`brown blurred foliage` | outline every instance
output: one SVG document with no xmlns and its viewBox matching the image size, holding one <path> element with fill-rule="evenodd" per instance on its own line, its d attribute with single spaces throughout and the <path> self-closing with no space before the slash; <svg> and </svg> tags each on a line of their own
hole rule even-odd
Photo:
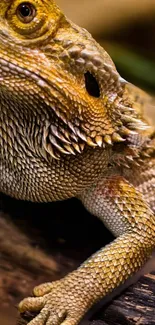
<svg viewBox="0 0 155 325">
<path fill-rule="evenodd" d="M 80 0 L 76 1 L 70 0 L 56 0 L 57 4 L 62 8 L 67 16 L 79 25 L 84 27 L 94 34 L 98 34 L 99 30 L 105 33 L 118 29 L 125 24 L 130 24 L 138 19 L 146 20 L 146 17 L 155 16 L 155 0 L 95 0 Z"/>
</svg>

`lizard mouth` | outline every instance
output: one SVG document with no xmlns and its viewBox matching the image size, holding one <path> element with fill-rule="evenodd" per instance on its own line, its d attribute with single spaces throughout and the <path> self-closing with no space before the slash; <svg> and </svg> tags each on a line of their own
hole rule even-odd
<svg viewBox="0 0 155 325">
<path fill-rule="evenodd" d="M 44 73 L 39 71 L 35 72 L 25 68 L 22 64 L 11 63 L 5 59 L 0 58 L 0 64 L 2 71 L 1 81 L 3 78 L 3 71 L 4 73 L 9 70 L 15 75 L 25 76 L 25 79 L 29 79 L 37 85 L 41 91 L 39 95 L 41 98 L 51 110 L 51 114 L 52 118 L 46 120 L 44 124 L 42 138 L 42 146 L 54 159 L 59 159 L 62 154 L 74 155 L 83 151 L 86 146 L 97 148 L 95 147 L 105 148 L 110 145 L 111 146 L 116 142 L 123 142 L 126 140 L 127 136 L 140 129 L 145 129 L 146 125 L 140 120 L 134 117 L 134 114 L 130 114 L 133 110 L 130 106 L 126 106 L 117 100 L 117 103 L 113 98 L 109 98 L 103 104 L 100 99 L 100 89 L 96 79 L 88 71 L 84 75 L 85 87 L 88 95 L 85 101 L 83 100 L 84 96 L 80 98 L 75 96 L 70 104 L 73 109 L 74 115 L 73 117 L 68 109 L 62 109 L 64 95 L 63 82 L 58 73 L 56 77 L 59 84 L 56 88 L 56 83 L 50 81 L 50 79 Z M 119 121 L 118 125 L 116 129 L 111 125 L 111 117 L 102 110 L 104 105 L 109 107 L 110 112 L 114 111 L 114 115 L 112 118 Z M 97 109 L 93 111 L 94 106 L 90 106 L 92 110 L 88 110 L 87 99 L 90 104 L 92 99 L 89 97 L 93 97 L 93 103 L 95 102 Z M 53 93 L 60 98 L 58 105 L 55 105 L 53 101 Z M 71 93 L 70 98 L 73 97 Z"/>
</svg>

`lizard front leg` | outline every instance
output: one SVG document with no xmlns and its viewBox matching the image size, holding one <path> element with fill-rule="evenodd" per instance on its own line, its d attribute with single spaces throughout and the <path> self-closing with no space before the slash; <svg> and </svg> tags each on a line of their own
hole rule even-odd
<svg viewBox="0 0 155 325">
<path fill-rule="evenodd" d="M 95 254 L 77 269 L 59 281 L 40 285 L 34 289 L 34 297 L 24 299 L 19 305 L 19 309 L 21 313 L 28 311 L 41 312 L 27 325 L 57 325 L 62 323 L 64 325 L 73 325 L 77 324 L 91 306 L 96 302 L 110 293 L 114 289 L 123 283 L 138 270 L 139 270 L 150 256 L 155 245 L 155 217 L 148 205 L 144 202 L 142 194 L 139 192 L 122 177 L 118 176 L 107 178 L 103 178 L 93 187 L 84 193 L 81 198 L 84 204 L 90 211 L 104 219 L 105 223 L 118 238 Z"/>
</svg>

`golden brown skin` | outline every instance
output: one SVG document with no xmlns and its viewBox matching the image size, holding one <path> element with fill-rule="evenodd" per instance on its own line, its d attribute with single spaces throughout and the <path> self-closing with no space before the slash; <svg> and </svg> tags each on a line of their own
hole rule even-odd
<svg viewBox="0 0 155 325">
<path fill-rule="evenodd" d="M 76 325 L 92 305 L 123 283 L 139 269 L 151 255 L 155 245 L 155 136 L 153 124 L 148 130 L 148 120 L 145 110 L 148 105 L 154 105 L 151 98 L 142 92 L 137 90 L 120 77 L 107 53 L 95 42 L 87 31 L 75 25 L 67 19 L 52 0 L 30 0 L 26 2 L 19 0 L 1 0 L 0 5 L 0 167 L 0 190 L 16 198 L 34 201 L 47 201 L 60 200 L 76 196 L 81 200 L 89 211 L 101 219 L 117 238 L 114 242 L 99 251 L 76 270 L 59 281 L 42 285 L 34 289 L 34 297 L 26 299 L 19 304 L 20 313 L 27 311 L 41 312 L 28 325 L 59 325 Z"/>
</svg>

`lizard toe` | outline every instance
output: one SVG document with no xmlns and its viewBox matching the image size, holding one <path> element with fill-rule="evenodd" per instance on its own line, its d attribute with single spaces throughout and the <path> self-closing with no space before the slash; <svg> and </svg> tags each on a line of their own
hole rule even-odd
<svg viewBox="0 0 155 325">
<path fill-rule="evenodd" d="M 62 324 L 66 317 L 66 313 L 64 312 L 57 313 L 51 312 L 49 317 L 46 323 L 46 325 L 57 325 Z"/>
<path fill-rule="evenodd" d="M 33 293 L 35 297 L 40 297 L 45 295 L 49 293 L 49 291 L 50 293 L 53 287 L 53 283 L 49 282 L 50 283 L 44 283 L 37 286 L 33 289 Z"/>
<path fill-rule="evenodd" d="M 60 318 L 56 320 L 56 318 L 51 315 L 48 320 L 46 324 L 47 325 L 73 325 L 77 324 L 77 322 L 75 318 L 73 318 L 66 316 L 62 318 Z"/>
<path fill-rule="evenodd" d="M 71 311 L 71 305 L 69 309 L 68 306 L 62 301 L 58 302 L 57 298 L 53 300 L 52 297 L 51 293 L 46 295 L 45 295 L 43 300 L 43 297 L 37 297 L 27 298 L 22 301 L 19 306 L 20 313 L 24 313 L 28 311 L 31 312 L 39 312 L 39 314 L 32 319 L 27 325 L 76 325 L 79 321 L 79 317 L 77 311 L 75 313 Z"/>
<path fill-rule="evenodd" d="M 41 312 L 26 325 L 43 325 L 47 324 L 47 321 L 49 314 L 48 308 L 44 307 L 46 308 L 43 308 Z"/>
<path fill-rule="evenodd" d="M 28 297 L 30 298 L 26 298 L 21 301 L 18 307 L 20 313 L 23 313 L 27 311 L 32 312 L 37 312 L 41 310 L 44 306 L 45 302 L 43 298 L 41 297 Z"/>
<path fill-rule="evenodd" d="M 80 282 L 79 286 L 76 286 L 74 282 L 74 274 L 67 277 L 52 283 L 46 283 L 41 285 L 34 288 L 34 293 L 35 297 L 27 298 L 22 301 L 19 305 L 19 310 L 21 314 L 29 312 L 36 313 L 37 311 L 37 316 L 34 315 L 34 318 L 26 325 L 77 325 L 84 314 L 87 310 L 89 303 L 88 299 L 89 297 L 88 292 L 83 291 L 83 281 Z M 75 280 L 77 276 L 75 272 Z"/>
<path fill-rule="evenodd" d="M 35 297 L 27 298 L 22 301 L 19 305 L 19 309 L 20 313 L 32 312 L 36 314 L 37 311 L 37 317 L 35 314 L 33 319 L 26 325 L 77 325 L 89 307 L 89 291 L 86 290 L 86 285 L 83 281 L 79 281 L 78 287 L 75 282 L 77 279 L 78 275 L 76 271 L 60 280 L 50 283 L 46 283 L 41 285 L 34 288 L 34 293 Z"/>
</svg>

